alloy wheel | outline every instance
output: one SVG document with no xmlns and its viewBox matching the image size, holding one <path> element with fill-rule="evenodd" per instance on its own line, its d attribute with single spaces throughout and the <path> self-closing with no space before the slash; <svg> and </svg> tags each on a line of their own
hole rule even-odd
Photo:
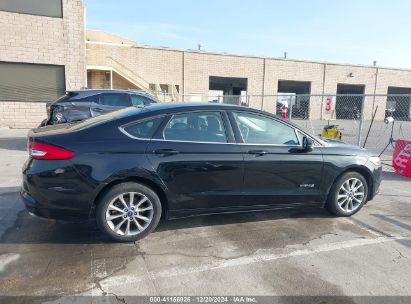
<svg viewBox="0 0 411 304">
<path fill-rule="evenodd" d="M 365 198 L 365 189 L 364 185 L 362 181 L 356 178 L 350 178 L 343 183 L 338 192 L 337 201 L 339 207 L 342 211 L 350 213 L 356 210 L 360 207 L 363 202 Z"/>
<path fill-rule="evenodd" d="M 139 234 L 145 230 L 146 230 L 152 221 L 154 212 L 152 203 L 148 197 L 141 193 L 135 192 L 126 192 L 115 197 L 108 205 L 105 216 L 106 222 L 112 231 L 119 235 L 126 236 L 133 236 Z"/>
</svg>

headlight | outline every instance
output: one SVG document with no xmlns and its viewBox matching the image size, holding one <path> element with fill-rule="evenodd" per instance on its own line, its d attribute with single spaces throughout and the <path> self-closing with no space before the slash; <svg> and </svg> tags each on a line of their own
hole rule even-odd
<svg viewBox="0 0 411 304">
<path fill-rule="evenodd" d="M 378 157 L 370 157 L 369 160 L 371 163 L 378 167 L 379 166 L 381 166 L 381 159 Z"/>
</svg>

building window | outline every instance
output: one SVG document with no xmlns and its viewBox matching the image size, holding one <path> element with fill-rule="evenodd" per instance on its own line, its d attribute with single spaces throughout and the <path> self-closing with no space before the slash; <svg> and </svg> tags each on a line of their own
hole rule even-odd
<svg viewBox="0 0 411 304">
<path fill-rule="evenodd" d="M 158 93 L 167 94 L 172 94 L 174 90 L 174 93 L 179 93 L 179 85 L 161 84 L 149 84 L 149 89 L 154 92 Z"/>
<path fill-rule="evenodd" d="M 396 120 L 406 121 L 410 120 L 411 108 L 411 88 L 399 87 L 388 87 L 387 94 L 388 94 L 386 104 L 386 111 L 385 116 L 387 117 L 391 116 Z"/>
<path fill-rule="evenodd" d="M 0 101 L 12 100 L 19 101 L 52 101 L 64 94 L 65 90 L 65 73 L 64 66 L 52 65 L 17 63 L 0 62 Z"/>
<path fill-rule="evenodd" d="M 62 0 L 0 0 L 0 11 L 4 11 L 18 13 L 34 15 L 63 18 L 62 4 Z"/>
<path fill-rule="evenodd" d="M 288 103 L 289 111 L 291 110 L 290 117 L 295 118 L 300 118 L 305 119 L 309 118 L 310 99 L 309 95 L 311 91 L 311 82 L 300 81 L 278 80 L 278 92 L 277 113 L 281 113 L 282 101 L 284 100 Z"/>
<path fill-rule="evenodd" d="M 248 78 L 227 77 L 213 76 L 209 76 L 209 97 L 210 101 L 215 102 L 221 102 L 230 104 L 245 105 L 247 104 L 246 96 L 247 94 Z M 221 97 L 222 95 L 222 101 L 220 97 Z"/>
<path fill-rule="evenodd" d="M 365 89 L 365 85 L 340 84 L 337 84 L 337 93 L 335 111 L 336 109 L 336 119 L 361 119 L 361 110 L 362 106 L 363 96 L 359 96 L 364 93 Z"/>
</svg>

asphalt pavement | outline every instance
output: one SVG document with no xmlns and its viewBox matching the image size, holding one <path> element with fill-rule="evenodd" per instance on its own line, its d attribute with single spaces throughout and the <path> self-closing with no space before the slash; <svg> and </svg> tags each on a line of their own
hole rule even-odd
<svg viewBox="0 0 411 304">
<path fill-rule="evenodd" d="M 129 244 L 114 243 L 100 234 L 93 220 L 83 223 L 64 223 L 32 217 L 26 212 L 18 194 L 21 177 L 21 167 L 27 158 L 25 130 L 0 129 L 0 296 L 9 296 L 16 300 L 21 296 L 31 296 L 33 301 L 58 303 L 63 298 L 78 303 L 78 298 L 66 298 L 71 295 L 100 300 L 100 295 L 109 295 L 112 302 L 127 302 L 128 296 L 209 296 L 213 295 L 242 296 L 276 296 L 278 300 L 288 296 L 342 296 L 351 303 L 361 303 L 365 296 L 411 296 L 411 179 L 407 179 L 390 172 L 385 172 L 380 194 L 352 218 L 335 218 L 322 209 L 295 210 L 208 216 L 161 222 L 157 230 L 141 241 Z M 410 298 L 400 298 L 409 303 Z"/>
</svg>

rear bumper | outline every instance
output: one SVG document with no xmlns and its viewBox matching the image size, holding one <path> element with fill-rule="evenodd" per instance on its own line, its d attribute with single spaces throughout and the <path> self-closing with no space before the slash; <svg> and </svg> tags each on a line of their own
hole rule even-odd
<svg viewBox="0 0 411 304">
<path fill-rule="evenodd" d="M 73 221 L 89 219 L 91 208 L 90 197 L 91 189 L 84 183 L 79 175 L 67 161 L 34 161 L 30 159 L 23 168 L 23 180 L 20 192 L 21 198 L 28 212 L 40 217 L 61 220 Z M 59 170 L 65 173 L 55 173 Z"/>
<path fill-rule="evenodd" d="M 55 208 L 51 208 L 46 206 L 40 202 L 36 201 L 29 193 L 21 189 L 20 194 L 21 199 L 25 205 L 27 211 L 31 214 L 38 217 L 50 219 L 63 220 L 70 221 L 87 220 L 90 214 L 81 212 L 64 210 L 59 209 Z"/>
</svg>

